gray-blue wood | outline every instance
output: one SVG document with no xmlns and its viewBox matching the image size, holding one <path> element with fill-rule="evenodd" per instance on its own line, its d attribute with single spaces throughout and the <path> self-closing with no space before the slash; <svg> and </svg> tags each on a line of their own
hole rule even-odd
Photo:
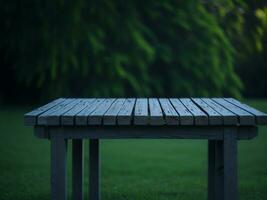
<svg viewBox="0 0 267 200">
<path fill-rule="evenodd" d="M 69 110 L 76 104 L 79 102 L 79 99 L 65 99 L 65 101 L 61 102 L 52 108 L 38 116 L 38 125 L 51 125 L 57 126 L 55 125 L 60 125 L 60 116 Z"/>
<path fill-rule="evenodd" d="M 223 140 L 219 140 L 209 141 L 208 148 L 208 200 L 236 200 L 237 198 L 237 138 L 237 131 L 235 127 L 228 127 L 224 129 L 224 135 Z"/>
<path fill-rule="evenodd" d="M 236 128 L 231 127 L 227 127 L 224 131 L 223 150 L 224 160 L 223 158 L 224 168 L 224 200 L 237 200 L 237 191 L 238 187 L 237 182 L 237 137 Z"/>
<path fill-rule="evenodd" d="M 34 110 L 25 114 L 24 117 L 24 124 L 28 126 L 32 126 L 36 124 L 37 124 L 37 119 L 38 115 L 39 115 L 50 109 L 54 107 L 65 100 L 64 98 L 61 98 L 57 99 L 49 103 Z"/>
<path fill-rule="evenodd" d="M 140 98 L 136 100 L 135 108 L 134 113 L 134 124 L 137 125 L 147 125 L 149 121 L 148 108 L 148 99 L 146 98 Z"/>
<path fill-rule="evenodd" d="M 148 98 L 127 99 L 121 98 L 116 99 L 112 98 L 80 99 L 74 99 L 68 98 L 66 99 L 58 99 L 32 111 L 24 115 L 25 125 L 40 126 L 44 125 L 49 126 L 81 126 L 104 125 L 149 125 L 153 126 L 164 125 L 177 125 L 181 126 L 188 125 L 202 126 L 211 125 L 234 125 L 249 126 L 258 124 L 262 125 L 267 124 L 267 115 L 249 106 L 231 98 L 172 98 Z"/>
<path fill-rule="evenodd" d="M 117 117 L 117 116 L 125 101 L 125 99 L 123 98 L 119 98 L 117 99 L 116 99 L 110 107 L 105 113 L 103 117 L 103 124 L 106 125 L 116 125 Z"/>
<path fill-rule="evenodd" d="M 95 99 L 93 98 L 91 99 L 82 99 L 72 108 L 61 116 L 61 124 L 64 125 L 74 125 L 75 121 L 75 116 L 95 101 Z"/>
<path fill-rule="evenodd" d="M 223 124 L 223 120 L 222 116 L 211 107 L 202 100 L 199 98 L 192 98 L 193 101 L 204 111 L 208 114 L 209 122 L 210 125 L 221 125 Z"/>
<path fill-rule="evenodd" d="M 262 124 L 267 124 L 267 114 L 264 113 L 254 108 L 252 108 L 252 107 L 240 102 L 235 99 L 231 98 L 223 98 L 227 101 L 237 106 L 254 115 L 255 115 L 257 123 L 257 124 L 261 125 Z"/>
<path fill-rule="evenodd" d="M 179 115 L 176 111 L 175 109 L 170 102 L 169 99 L 165 98 L 160 98 L 159 100 L 163 111 L 166 122 L 166 124 L 171 125 L 179 125 L 180 121 Z"/>
<path fill-rule="evenodd" d="M 165 124 L 164 117 L 163 119 L 163 114 L 161 108 L 161 107 L 157 98 L 149 98 L 149 109 L 150 113 L 149 124 L 154 125 L 161 125 Z"/>
<path fill-rule="evenodd" d="M 208 140 L 208 200 L 211 200 L 215 199 L 215 189 L 214 185 L 215 185 L 215 152 L 215 142 L 217 141 L 212 140 Z"/>
<path fill-rule="evenodd" d="M 180 100 L 184 105 L 192 114 L 194 117 L 194 121 L 195 125 L 208 125 L 208 115 L 203 111 L 195 104 L 194 103 L 191 99 L 187 98 L 181 98 Z"/>
<path fill-rule="evenodd" d="M 224 172 L 223 159 L 223 141 L 221 140 L 209 140 L 208 143 L 208 200 L 223 200 L 224 194 L 223 196 L 224 189 L 223 191 L 224 183 L 223 179 L 224 180 L 223 176 Z"/>
<path fill-rule="evenodd" d="M 115 100 L 114 98 L 107 98 L 88 116 L 88 124 L 93 125 L 101 125 L 103 122 L 103 117 L 104 115 L 111 106 Z"/>
<path fill-rule="evenodd" d="M 99 140 L 97 139 L 90 139 L 89 150 L 89 199 L 92 200 L 100 200 L 100 163 Z"/>
<path fill-rule="evenodd" d="M 212 200 L 215 199 L 215 166 L 215 145 L 216 141 L 212 140 L 208 140 L 208 200 Z"/>
<path fill-rule="evenodd" d="M 224 99 L 220 98 L 212 98 L 212 100 L 219 104 L 223 106 L 230 111 L 234 113 L 239 116 L 239 121 L 240 125 L 254 125 L 255 123 L 255 116 L 250 113 L 242 109 L 235 105 L 230 103 Z"/>
<path fill-rule="evenodd" d="M 83 200 L 83 140 L 81 139 L 73 139 L 72 142 L 72 196 L 73 200 Z"/>
<path fill-rule="evenodd" d="M 176 98 L 169 99 L 165 98 L 159 99 L 135 98 L 129 99 L 117 99 L 103 98 L 90 101 L 87 99 L 59 99 L 24 115 L 25 124 L 34 126 L 34 132 L 37 137 L 51 139 L 51 200 L 66 200 L 67 196 L 66 187 L 66 177 L 67 139 L 73 139 L 73 199 L 78 200 L 83 200 L 83 164 L 82 139 L 90 139 L 89 187 L 89 194 L 90 200 L 100 200 L 100 164 L 99 139 L 149 138 L 192 139 L 209 139 L 208 152 L 209 159 L 208 164 L 208 200 L 237 200 L 237 140 L 251 139 L 257 136 L 258 128 L 254 125 L 263 124 L 267 124 L 266 117 L 267 115 L 234 99 L 228 98 L 199 98 L 195 99 L 185 98 L 180 99 Z"/>
<path fill-rule="evenodd" d="M 212 108 L 218 113 L 220 113 L 223 118 L 223 124 L 226 125 L 237 125 L 239 123 L 238 120 L 238 116 L 229 110 L 212 100 L 213 99 L 207 98 L 201 98 L 204 102 Z"/>
<path fill-rule="evenodd" d="M 67 140 L 63 138 L 57 137 L 52 137 L 51 140 L 51 200 L 66 200 L 67 198 L 67 175 L 66 171 L 67 161 Z"/>
<path fill-rule="evenodd" d="M 94 102 L 89 105 L 84 109 L 73 117 L 75 117 L 75 124 L 79 126 L 84 126 L 88 125 L 88 116 L 100 106 L 101 106 L 101 105 L 104 101 L 104 99 L 100 98 L 99 98 L 94 101 Z"/>
<path fill-rule="evenodd" d="M 179 129 L 175 126 L 111 126 L 92 126 L 89 128 L 85 126 L 75 127 L 64 126 L 60 127 L 35 127 L 35 134 L 39 137 L 46 135 L 49 139 L 52 135 L 68 139 L 133 139 L 137 138 L 156 139 L 196 139 L 221 140 L 223 140 L 223 133 L 224 127 L 220 126 L 179 126 Z M 253 138 L 257 136 L 258 128 L 253 126 L 245 127 L 240 125 L 237 129 L 237 140 L 248 140 Z"/>
<path fill-rule="evenodd" d="M 181 102 L 178 98 L 171 98 L 169 99 L 171 103 L 179 115 L 180 126 L 181 125 L 187 125 L 187 126 L 195 124 L 194 123 L 194 118 L 192 114 Z"/>
<path fill-rule="evenodd" d="M 135 98 L 128 98 L 124 103 L 117 116 L 117 121 L 118 125 L 130 125 L 132 122 L 133 117 L 132 115 L 135 104 Z"/>
</svg>

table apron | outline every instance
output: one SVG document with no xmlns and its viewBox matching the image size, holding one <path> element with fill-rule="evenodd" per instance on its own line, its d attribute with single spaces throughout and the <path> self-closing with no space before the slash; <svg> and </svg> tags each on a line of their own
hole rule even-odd
<svg viewBox="0 0 267 200">
<path fill-rule="evenodd" d="M 40 138 L 44 138 L 48 139 L 52 137 L 58 137 L 66 139 L 143 139 L 198 139 L 219 140 L 223 140 L 224 133 L 225 129 L 231 128 L 236 129 L 237 133 L 236 136 L 238 140 L 246 140 L 251 139 L 257 136 L 258 132 L 258 128 L 255 126 L 182 126 L 178 127 L 170 126 L 167 127 L 161 126 L 103 126 L 41 126 L 35 126 L 34 132 L 36 136 Z"/>
</svg>

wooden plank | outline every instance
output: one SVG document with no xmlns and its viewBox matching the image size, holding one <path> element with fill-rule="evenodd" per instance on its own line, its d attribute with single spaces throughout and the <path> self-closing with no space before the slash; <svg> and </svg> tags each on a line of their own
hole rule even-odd
<svg viewBox="0 0 267 200">
<path fill-rule="evenodd" d="M 96 100 L 93 98 L 89 99 L 81 99 L 79 103 L 78 103 L 71 109 L 65 113 L 61 116 L 61 124 L 64 125 L 74 125 L 75 119 L 76 114 L 77 114 L 94 102 Z"/>
<path fill-rule="evenodd" d="M 53 137 L 51 139 L 51 199 L 54 200 L 67 200 L 67 172 L 66 168 L 67 164 L 67 142 L 68 141 L 63 138 Z"/>
<path fill-rule="evenodd" d="M 180 125 L 192 125 L 194 124 L 194 120 L 193 116 L 189 110 L 183 105 L 179 99 L 175 98 L 170 98 L 170 101 L 177 112 L 179 114 L 180 118 Z"/>
<path fill-rule="evenodd" d="M 148 100 L 145 98 L 138 98 L 136 101 L 134 113 L 134 124 L 139 125 L 147 125 L 149 120 L 148 111 Z"/>
<path fill-rule="evenodd" d="M 83 140 L 81 139 L 73 139 L 72 142 L 72 199 L 75 200 L 81 200 L 85 199 L 83 197 Z"/>
<path fill-rule="evenodd" d="M 101 98 L 99 98 L 94 101 L 94 102 L 89 105 L 75 116 L 75 124 L 78 125 L 87 125 L 88 123 L 88 116 L 94 111 L 103 103 L 105 99 Z"/>
<path fill-rule="evenodd" d="M 88 117 L 88 124 L 93 125 L 101 125 L 102 123 L 104 114 L 105 114 L 115 100 L 115 98 L 106 98 L 98 107 L 98 108 L 91 113 Z"/>
<path fill-rule="evenodd" d="M 252 114 L 255 115 L 257 124 L 262 125 L 266 125 L 267 123 L 267 114 L 264 113 L 243 103 L 242 103 L 235 99 L 231 98 L 223 98 L 227 101 L 235 105 Z"/>
<path fill-rule="evenodd" d="M 179 125 L 179 115 L 176 111 L 175 109 L 170 102 L 169 99 L 164 98 L 160 98 L 159 100 L 163 111 L 166 122 L 169 125 Z"/>
<path fill-rule="evenodd" d="M 192 98 L 193 101 L 203 110 L 208 114 L 209 122 L 210 125 L 221 125 L 223 124 L 223 120 L 222 116 L 202 100 L 199 98 Z"/>
<path fill-rule="evenodd" d="M 52 108 L 62 102 L 66 100 L 64 98 L 60 98 L 58 99 L 57 99 L 49 103 L 34 110 L 25 114 L 24 117 L 24 124 L 27 126 L 33 126 L 37 124 L 37 119 L 38 115 L 39 115 Z"/>
<path fill-rule="evenodd" d="M 98 200 L 102 199 L 100 197 L 100 154 L 99 150 L 100 146 L 99 141 L 98 139 L 90 139 L 89 152 L 89 199 L 92 200 Z"/>
<path fill-rule="evenodd" d="M 132 116 L 135 103 L 135 99 L 133 98 L 127 98 L 122 107 L 117 116 L 117 121 L 119 125 L 130 125 L 132 120 Z"/>
<path fill-rule="evenodd" d="M 191 99 L 187 98 L 182 98 L 180 99 L 181 101 L 187 108 L 192 114 L 194 117 L 195 126 L 196 125 L 208 125 L 208 117 L 202 110 L 198 108 L 199 107 L 195 105 Z"/>
<path fill-rule="evenodd" d="M 254 115 L 253 115 L 242 109 L 230 103 L 222 98 L 213 98 L 211 99 L 224 107 L 234 113 L 238 116 L 240 125 L 255 125 L 255 119 Z"/>
<path fill-rule="evenodd" d="M 116 125 L 116 122 L 117 116 L 125 101 L 125 99 L 123 98 L 119 98 L 118 100 L 117 98 L 107 111 L 104 115 L 103 120 L 103 124 L 106 125 Z"/>
<path fill-rule="evenodd" d="M 238 119 L 237 115 L 228 110 L 219 104 L 213 101 L 212 99 L 208 98 L 201 98 L 202 100 L 217 112 L 221 114 L 223 118 L 223 121 L 224 125 L 236 125 L 238 123 Z"/>
<path fill-rule="evenodd" d="M 50 109 L 42 114 L 38 116 L 38 125 L 60 125 L 60 116 L 69 110 L 75 105 L 79 102 L 79 99 L 74 99 L 70 98 L 72 99 L 67 99 L 64 101 L 60 103 L 54 107 Z"/>
<path fill-rule="evenodd" d="M 161 125 L 165 124 L 164 117 L 163 119 L 163 114 L 161 108 L 161 107 L 157 98 L 150 98 L 148 99 L 149 109 L 149 113 L 150 111 L 149 118 L 149 124 L 154 125 Z"/>
</svg>

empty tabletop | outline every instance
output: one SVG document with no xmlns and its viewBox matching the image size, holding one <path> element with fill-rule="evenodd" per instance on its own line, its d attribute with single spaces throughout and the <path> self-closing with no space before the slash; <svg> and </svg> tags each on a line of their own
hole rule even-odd
<svg viewBox="0 0 267 200">
<path fill-rule="evenodd" d="M 267 124 L 267 115 L 260 111 L 233 98 L 59 98 L 27 113 L 24 116 L 25 125 L 34 126 L 84 126 L 99 125 L 108 126 L 113 125 L 162 126 L 225 126 L 230 125 L 247 126 L 262 125 Z"/>
</svg>

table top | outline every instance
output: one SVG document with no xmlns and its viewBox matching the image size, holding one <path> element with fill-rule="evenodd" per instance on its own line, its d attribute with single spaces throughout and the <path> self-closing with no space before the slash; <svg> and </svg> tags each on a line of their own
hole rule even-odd
<svg viewBox="0 0 267 200">
<path fill-rule="evenodd" d="M 102 125 L 142 125 L 159 126 L 163 125 L 198 126 L 235 125 L 242 126 L 267 125 L 267 115 L 260 111 L 232 98 L 59 98 L 24 115 L 24 119 L 25 125 L 34 126 L 79 126 Z"/>
</svg>

